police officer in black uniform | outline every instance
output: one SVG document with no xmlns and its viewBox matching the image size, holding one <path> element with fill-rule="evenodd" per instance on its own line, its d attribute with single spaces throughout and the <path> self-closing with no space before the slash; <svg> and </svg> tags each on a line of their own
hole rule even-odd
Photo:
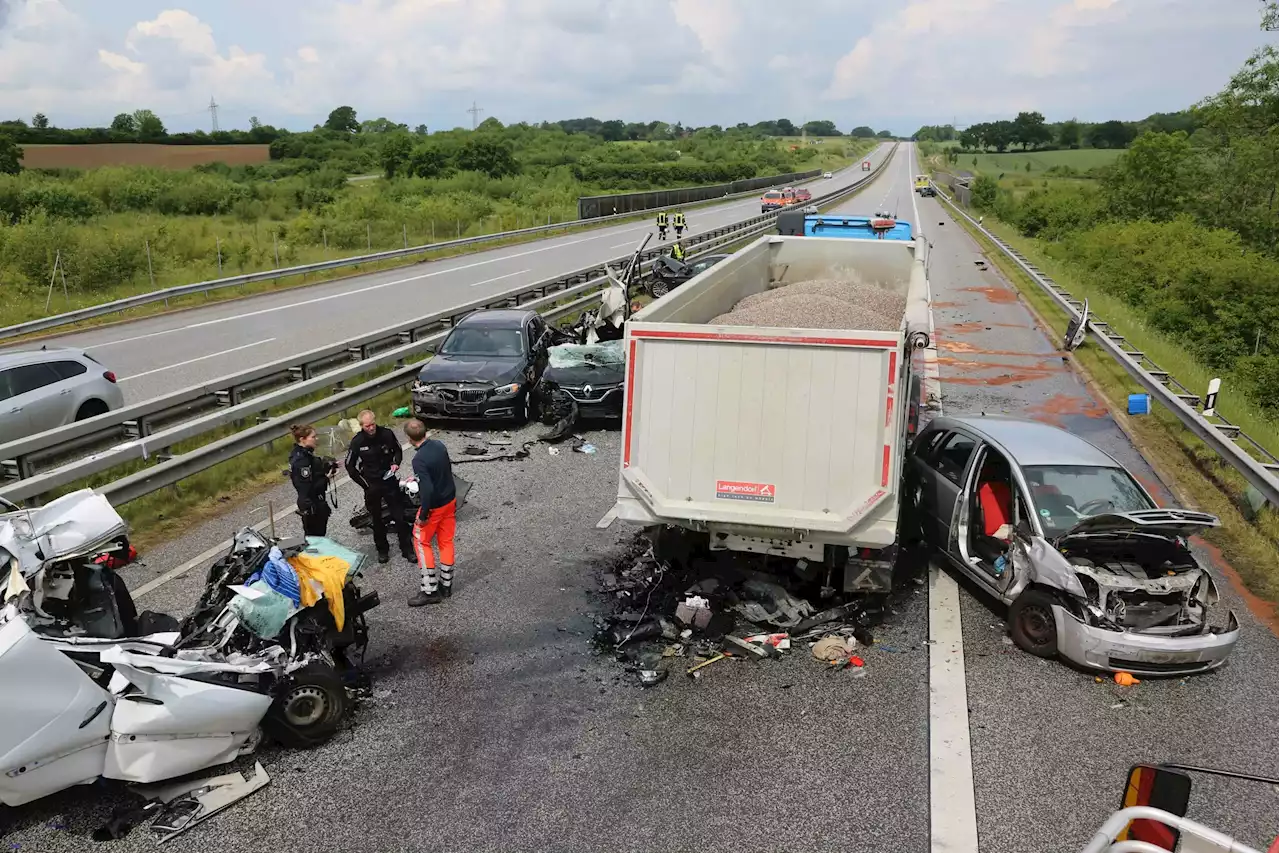
<svg viewBox="0 0 1280 853">
<path fill-rule="evenodd" d="M 374 542 L 379 562 L 386 563 L 390 559 L 386 525 L 381 509 L 385 501 L 396 531 L 402 556 L 407 560 L 416 562 L 406 504 L 402 498 L 396 473 L 403 459 L 402 448 L 391 429 L 377 425 L 375 413 L 369 410 L 359 412 L 360 431 L 351 441 L 345 461 L 345 468 L 352 480 L 364 490 L 366 508 L 370 514 Z"/>
<path fill-rule="evenodd" d="M 318 442 L 318 434 L 312 425 L 294 425 L 289 428 L 295 442 L 289 458 L 290 477 L 297 494 L 297 507 L 303 523 L 304 536 L 326 536 L 327 525 L 331 510 L 327 497 L 330 479 L 338 469 L 338 463 L 334 458 L 317 456 L 315 452 Z"/>
</svg>

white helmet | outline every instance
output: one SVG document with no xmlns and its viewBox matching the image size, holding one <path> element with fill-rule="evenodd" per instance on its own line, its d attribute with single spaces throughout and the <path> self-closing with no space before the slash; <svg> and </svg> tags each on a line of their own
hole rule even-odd
<svg viewBox="0 0 1280 853">
<path fill-rule="evenodd" d="M 415 496 L 418 494 L 419 490 L 418 482 L 414 479 L 410 479 L 405 481 L 403 485 L 404 490 L 408 495 Z"/>
</svg>

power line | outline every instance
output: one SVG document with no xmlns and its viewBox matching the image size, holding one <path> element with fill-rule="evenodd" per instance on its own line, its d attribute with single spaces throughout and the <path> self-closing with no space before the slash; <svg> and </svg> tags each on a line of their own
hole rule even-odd
<svg viewBox="0 0 1280 853">
<path fill-rule="evenodd" d="M 466 111 L 472 115 L 472 128 L 474 131 L 477 127 L 477 123 L 478 115 L 484 111 L 483 109 L 478 107 L 473 99 L 472 107 Z"/>
<path fill-rule="evenodd" d="M 214 98 L 211 96 L 210 102 L 208 108 L 207 108 L 211 116 L 212 124 L 212 132 L 215 133 L 219 132 L 219 127 L 217 111 L 218 107 Z"/>
</svg>

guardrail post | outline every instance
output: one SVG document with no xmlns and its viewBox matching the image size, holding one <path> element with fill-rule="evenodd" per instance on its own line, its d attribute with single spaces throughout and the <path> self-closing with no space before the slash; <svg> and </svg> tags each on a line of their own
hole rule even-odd
<svg viewBox="0 0 1280 853">
<path fill-rule="evenodd" d="M 369 251 L 371 251 L 371 224 L 367 222 L 366 225 L 367 249 Z"/>
<path fill-rule="evenodd" d="M 275 262 L 275 267 L 279 268 L 280 264 L 278 244 L 278 232 L 273 231 L 273 247 Z"/>
<path fill-rule="evenodd" d="M 402 224 L 403 238 L 403 247 L 408 250 L 407 228 L 407 224 Z"/>
</svg>

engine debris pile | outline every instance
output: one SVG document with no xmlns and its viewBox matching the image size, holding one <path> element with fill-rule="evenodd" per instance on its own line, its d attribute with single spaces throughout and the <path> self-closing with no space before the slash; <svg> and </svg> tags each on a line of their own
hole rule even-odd
<svg viewBox="0 0 1280 853">
<path fill-rule="evenodd" d="M 778 658 L 793 650 L 808 650 L 811 656 L 839 669 L 863 666 L 854 650 L 874 644 L 871 628 L 879 621 L 884 609 L 861 598 L 842 602 L 834 591 L 819 587 L 815 567 L 802 564 L 789 575 L 764 571 L 765 559 L 693 551 L 680 531 L 663 528 L 652 541 L 641 533 L 618 561 L 604 572 L 600 581 L 611 612 L 599 619 L 596 643 L 603 653 L 613 654 L 646 688 L 658 684 L 679 669 L 695 680 L 717 661 L 736 658 L 760 661 Z"/>
<path fill-rule="evenodd" d="M 820 328 L 892 331 L 900 328 L 906 307 L 905 297 L 875 284 L 856 280 L 827 280 L 820 279 L 791 283 L 749 296 L 738 302 L 732 310 L 710 320 L 711 325 L 746 325 L 779 328 Z"/>
</svg>

